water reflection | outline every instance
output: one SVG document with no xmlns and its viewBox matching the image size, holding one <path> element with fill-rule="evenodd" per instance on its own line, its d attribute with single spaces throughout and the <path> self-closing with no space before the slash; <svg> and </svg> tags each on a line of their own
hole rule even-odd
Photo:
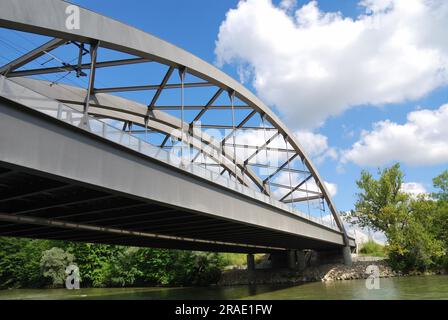
<svg viewBox="0 0 448 320">
<path fill-rule="evenodd" d="M 346 299 L 353 300 L 376 299 L 448 299 L 448 276 L 428 276 L 424 277 L 380 278 L 380 289 L 366 289 L 365 280 L 340 281 L 330 282 L 317 282 L 294 286 L 263 285 L 224 287 L 186 288 L 100 288 L 73 290 L 60 289 L 46 290 L 35 290 L 21 289 L 0 291 L 0 299 L 126 299 L 139 300 L 144 299 L 149 300 L 172 299 L 275 299 L 283 300 L 292 299 L 328 299 L 335 300 Z"/>
</svg>

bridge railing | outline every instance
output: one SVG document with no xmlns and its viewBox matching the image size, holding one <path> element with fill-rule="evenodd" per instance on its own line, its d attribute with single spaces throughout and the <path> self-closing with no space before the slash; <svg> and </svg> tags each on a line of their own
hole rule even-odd
<svg viewBox="0 0 448 320">
<path fill-rule="evenodd" d="M 30 89 L 16 83 L 0 75 L 0 95 L 8 99 L 35 110 L 113 142 L 160 161 L 227 188 L 236 191 L 249 197 L 263 202 L 308 220 L 335 230 L 339 231 L 337 226 L 327 221 L 306 214 L 301 211 L 227 177 L 224 176 L 219 173 L 190 162 L 186 163 L 174 153 L 165 150 L 133 135 L 117 128 L 105 122 L 88 115 L 83 112 L 83 106 L 68 105 L 44 96 Z"/>
</svg>

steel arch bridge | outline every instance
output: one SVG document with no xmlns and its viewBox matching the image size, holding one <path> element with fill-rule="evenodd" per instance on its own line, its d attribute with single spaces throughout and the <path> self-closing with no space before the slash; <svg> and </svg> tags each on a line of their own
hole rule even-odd
<svg viewBox="0 0 448 320">
<path fill-rule="evenodd" d="M 0 57 L 4 62 L 0 68 L 1 96 L 8 101 L 34 110 L 137 152 L 182 171 L 235 191 L 323 229 L 337 232 L 340 236 L 339 246 L 354 246 L 353 238 L 349 238 L 325 184 L 296 137 L 268 107 L 240 83 L 201 59 L 169 43 L 133 27 L 59 0 L 2 0 L 0 4 Z M 0 218 L 7 226 L 23 223 L 65 228 L 71 221 L 52 219 L 28 220 L 7 206 L 11 198 L 27 201 L 28 194 L 10 192 L 8 183 L 3 183 L 5 197 L 0 199 Z M 3 156 L 5 177 L 13 171 Z M 263 242 L 263 247 L 275 250 L 286 247 L 280 244 L 270 246 Z M 218 241 L 198 235 L 190 241 Z M 120 226 L 109 232 L 134 232 Z M 94 228 L 91 223 L 77 224 L 77 228 Z M 69 24 L 69 19 L 79 19 L 79 28 Z M 203 195 L 197 194 L 194 201 L 200 203 Z M 4 139 L 0 141 L 0 149 L 8 145 Z M 16 234 L 9 231 L 4 234 Z"/>
</svg>

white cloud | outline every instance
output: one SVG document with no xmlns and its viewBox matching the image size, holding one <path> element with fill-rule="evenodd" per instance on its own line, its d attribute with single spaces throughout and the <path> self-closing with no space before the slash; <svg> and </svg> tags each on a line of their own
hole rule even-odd
<svg viewBox="0 0 448 320">
<path fill-rule="evenodd" d="M 335 148 L 329 147 L 328 142 L 328 138 L 324 135 L 316 133 L 306 130 L 297 130 L 294 134 L 303 148 L 306 152 L 309 157 L 313 158 L 316 163 L 321 163 L 327 158 L 333 159 L 333 160 L 337 158 L 337 152 Z"/>
<path fill-rule="evenodd" d="M 295 128 L 312 127 L 320 124 L 330 116 L 337 115 L 352 106 L 368 104 L 378 105 L 415 99 L 448 82 L 448 38 L 445 33 L 448 20 L 448 2 L 441 0 L 364 0 L 358 4 L 365 8 L 366 13 L 356 18 L 343 17 L 341 13 L 321 12 L 316 1 L 312 1 L 295 10 L 293 1 L 282 1 L 278 7 L 269 0 L 241 0 L 236 9 L 229 10 L 220 28 L 215 50 L 218 65 L 235 63 L 246 80 L 251 73 L 253 84 L 258 93 L 267 103 L 277 106 L 288 125 Z"/>
<path fill-rule="evenodd" d="M 282 0 L 279 5 L 280 7 L 280 8 L 284 9 L 288 11 L 293 10 L 294 8 L 297 4 L 297 0 Z"/>
<path fill-rule="evenodd" d="M 324 181 L 324 183 L 331 197 L 332 197 L 336 196 L 337 192 L 337 184 L 328 182 L 326 181 Z"/>
<path fill-rule="evenodd" d="M 403 192 L 409 194 L 414 197 L 416 197 L 420 195 L 427 195 L 428 193 L 426 189 L 421 183 L 413 182 L 409 182 L 407 183 L 402 183 L 401 190 Z"/>
<path fill-rule="evenodd" d="M 448 162 L 448 103 L 435 110 L 425 109 L 411 112 L 407 116 L 407 121 L 404 125 L 389 121 L 381 121 L 374 124 L 372 131 L 363 131 L 359 140 L 353 144 L 352 148 L 342 152 L 342 163 L 350 161 L 363 166 L 378 166 L 386 164 L 392 161 L 399 161 L 411 165 L 434 165 Z"/>
</svg>

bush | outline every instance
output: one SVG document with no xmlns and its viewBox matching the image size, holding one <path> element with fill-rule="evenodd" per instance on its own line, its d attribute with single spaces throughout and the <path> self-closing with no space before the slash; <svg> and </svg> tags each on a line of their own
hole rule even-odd
<svg viewBox="0 0 448 320">
<path fill-rule="evenodd" d="M 370 256 L 380 257 L 384 257 L 385 253 L 384 246 L 381 245 L 372 240 L 370 240 L 362 244 L 362 246 L 359 250 L 360 254 Z"/>
<path fill-rule="evenodd" d="M 54 287 L 58 287 L 62 286 L 65 282 L 66 275 L 65 272 L 67 266 L 73 263 L 74 257 L 71 253 L 66 253 L 63 249 L 54 247 L 50 249 L 45 251 L 44 250 L 42 257 L 40 261 L 40 268 L 41 266 L 43 276 L 51 279 L 51 282 Z"/>
<path fill-rule="evenodd" d="M 42 240 L 34 240 L 19 238 L 0 238 L 0 288 L 34 287 L 59 286 L 65 282 L 65 268 L 74 261 L 79 268 L 82 287 L 113 287 L 163 285 L 179 286 L 196 285 L 206 285 L 215 283 L 219 280 L 225 261 L 222 254 L 175 250 L 146 248 L 126 247 L 122 246 Z"/>
</svg>

